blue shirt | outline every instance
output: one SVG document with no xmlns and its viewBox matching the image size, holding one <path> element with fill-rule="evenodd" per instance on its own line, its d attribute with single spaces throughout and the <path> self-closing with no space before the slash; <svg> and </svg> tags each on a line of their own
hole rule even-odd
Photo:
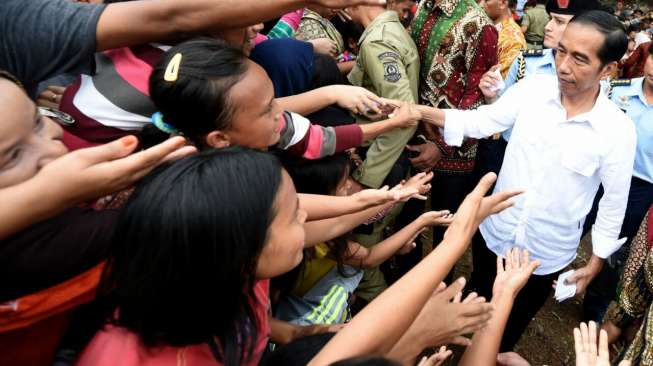
<svg viewBox="0 0 653 366">
<path fill-rule="evenodd" d="M 540 56 L 534 56 L 524 57 L 525 63 L 525 73 L 524 77 L 535 74 L 556 75 L 555 57 L 552 49 L 543 49 L 543 54 Z M 519 58 L 518 56 L 513 62 L 505 79 L 505 86 L 504 91 L 511 87 L 513 85 L 518 82 Z M 512 127 L 502 133 L 502 137 L 507 141 L 509 140 L 512 132 Z"/>
<path fill-rule="evenodd" d="M 650 183 L 653 183 L 653 104 L 648 104 L 645 97 L 643 89 L 643 78 L 632 79 L 630 86 L 615 86 L 613 89 L 612 100 L 619 108 L 623 110 L 634 123 L 636 128 L 637 136 L 637 145 L 633 172 L 633 176 L 637 177 Z"/>
</svg>

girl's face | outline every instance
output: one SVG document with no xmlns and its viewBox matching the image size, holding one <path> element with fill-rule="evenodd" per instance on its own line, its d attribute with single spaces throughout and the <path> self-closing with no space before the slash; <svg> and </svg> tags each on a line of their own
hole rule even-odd
<svg viewBox="0 0 653 366">
<path fill-rule="evenodd" d="M 264 69 L 255 63 L 247 60 L 248 68 L 244 77 L 232 87 L 229 93 L 229 104 L 233 110 L 230 127 L 223 131 L 216 131 L 209 134 L 206 139 L 207 144 L 212 147 L 241 146 L 262 150 L 266 150 L 270 146 L 275 145 L 279 140 L 283 119 L 282 110 L 275 101 L 272 83 Z"/>
<path fill-rule="evenodd" d="M 60 126 L 49 118 L 41 116 L 36 106 L 18 86 L 10 81 L 0 78 L 0 105 L 4 113 L 4 118 L 0 120 L 0 188 L 16 185 L 31 178 L 37 174 L 39 170 L 53 160 L 69 152 L 61 141 L 63 132 Z"/>
<path fill-rule="evenodd" d="M 276 214 L 268 230 L 268 235 L 266 243 L 258 259 L 256 273 L 258 279 L 272 278 L 288 272 L 301 263 L 303 254 L 305 235 L 303 226 L 307 216 L 306 212 L 299 207 L 299 200 L 290 176 L 283 170 L 282 175 L 282 180 L 275 200 L 274 207 Z"/>
</svg>

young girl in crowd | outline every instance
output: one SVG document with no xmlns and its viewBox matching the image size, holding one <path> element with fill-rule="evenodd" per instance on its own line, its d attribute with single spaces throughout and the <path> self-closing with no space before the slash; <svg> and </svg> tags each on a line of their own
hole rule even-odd
<svg viewBox="0 0 653 366">
<path fill-rule="evenodd" d="M 301 208 L 292 182 L 273 155 L 255 151 L 230 148 L 221 150 L 210 150 L 158 171 L 144 179 L 130 198 L 116 230 L 111 257 L 101 287 L 109 302 L 109 325 L 98 333 L 79 359 L 78 365 L 143 365 L 192 364 L 257 365 L 261 357 L 269 336 L 268 313 L 268 279 L 286 273 L 300 263 L 304 246 L 304 222 L 307 214 Z"/>
<path fill-rule="evenodd" d="M 154 69 L 150 78 L 150 95 L 159 111 L 153 118 L 154 124 L 166 132 L 173 133 L 178 132 L 190 139 L 198 146 L 219 148 L 236 145 L 265 150 L 273 146 L 299 156 L 313 159 L 322 157 L 360 145 L 364 141 L 396 128 L 414 126 L 421 116 L 408 105 L 403 105 L 387 120 L 359 126 L 355 124 L 335 127 L 322 127 L 310 124 L 308 120 L 295 113 L 284 112 L 275 99 L 272 83 L 262 68 L 246 58 L 241 51 L 221 41 L 212 39 L 199 39 L 185 42 L 170 49 Z M 371 108 L 368 100 L 352 107 L 362 113 Z"/>
<path fill-rule="evenodd" d="M 166 158 L 171 159 L 194 152 L 194 147 L 181 148 L 184 139 L 177 138 L 124 159 L 119 159 L 134 151 L 137 145 L 136 138 L 128 137 L 102 147 L 67 155 L 67 149 L 61 142 L 62 130 L 56 122 L 42 115 L 16 80 L 8 74 L 0 72 L 0 105 L 8 114 L 0 123 L 0 190 L 23 187 L 38 178 L 52 176 L 52 169 L 65 173 L 49 180 L 40 189 L 39 197 L 20 209 L 13 211 L 11 217 L 2 221 L 12 225 L 11 231 L 3 230 L 3 239 L 0 248 L 0 351 L 2 364 L 48 364 L 68 323 L 70 310 L 93 299 L 97 283 L 109 245 L 109 240 L 118 214 L 113 210 L 95 211 L 88 208 L 77 208 L 76 204 L 128 187 Z M 73 193 L 63 197 L 57 194 L 62 185 L 71 186 Z M 26 221 L 24 210 L 36 214 Z M 26 192 L 16 191 L 14 196 L 19 197 Z M 34 334 L 38 334 L 38 341 L 34 341 Z"/>
</svg>

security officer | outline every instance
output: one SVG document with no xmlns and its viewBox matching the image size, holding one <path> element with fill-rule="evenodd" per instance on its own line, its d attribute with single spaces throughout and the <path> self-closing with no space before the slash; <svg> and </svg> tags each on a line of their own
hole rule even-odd
<svg viewBox="0 0 653 366">
<path fill-rule="evenodd" d="M 502 91 L 496 88 L 498 81 L 493 72 L 488 72 L 482 76 L 479 86 L 488 104 L 494 102 L 500 94 L 522 79 L 529 75 L 540 74 L 556 75 L 555 60 L 555 51 L 569 21 L 576 15 L 589 10 L 601 10 L 600 5 L 597 0 L 547 0 L 546 9 L 551 18 L 545 28 L 544 45 L 545 49 L 536 49 L 524 50 L 513 62 L 504 81 L 505 86 Z M 511 134 L 511 129 L 504 132 L 501 136 L 479 148 L 477 165 L 475 169 L 475 175 L 481 176 L 488 172 L 494 172 L 498 174 L 502 164 L 506 146 Z"/>
<path fill-rule="evenodd" d="M 635 125 L 637 133 L 637 145 L 633 172 L 626 211 L 620 234 L 620 238 L 625 236 L 628 240 L 617 253 L 613 255 L 608 263 L 588 288 L 584 303 L 585 315 L 587 319 L 601 321 L 604 314 L 611 300 L 615 299 L 615 290 L 629 252 L 630 242 L 635 235 L 648 209 L 653 203 L 653 48 L 651 48 L 644 69 L 644 77 L 633 79 L 612 80 L 608 93 L 612 101 L 629 116 Z M 604 191 L 600 190 L 594 202 L 593 208 L 586 220 L 584 230 L 588 231 L 595 220 L 598 202 Z"/>
<path fill-rule="evenodd" d="M 413 103 L 417 102 L 420 65 L 417 48 L 402 24 L 397 13 L 380 6 L 355 6 L 346 9 L 352 20 L 366 28 L 359 41 L 359 52 L 355 66 L 349 74 L 348 79 L 352 85 L 364 87 L 381 97 Z M 352 174 L 354 190 L 365 187 L 378 188 L 384 184 L 393 185 L 405 178 L 410 168 L 407 157 L 402 157 L 403 164 L 397 163 L 407 143 L 415 133 L 416 128 L 394 130 L 379 136 L 369 143 L 366 150 L 363 163 Z M 385 283 L 379 269 L 366 272 L 357 294 L 359 298 L 370 301 L 385 288 Z M 382 238 L 383 229 L 395 214 L 396 210 L 374 226 L 373 232 L 368 235 L 358 235 L 356 238 L 360 244 L 369 246 L 378 243 Z M 370 120 L 359 120 L 358 123 L 366 123 Z"/>
<path fill-rule="evenodd" d="M 364 87 L 379 96 L 384 98 L 416 103 L 420 68 L 418 51 L 414 43 L 402 25 L 396 12 L 385 10 L 383 6 L 355 6 L 347 9 L 352 19 L 366 28 L 359 41 L 359 53 L 356 64 L 347 77 L 353 85 Z M 364 163 L 353 173 L 353 177 L 362 185 L 373 188 L 379 188 L 382 184 L 407 143 L 415 132 L 415 128 L 395 130 L 377 137 L 369 146 Z"/>
</svg>

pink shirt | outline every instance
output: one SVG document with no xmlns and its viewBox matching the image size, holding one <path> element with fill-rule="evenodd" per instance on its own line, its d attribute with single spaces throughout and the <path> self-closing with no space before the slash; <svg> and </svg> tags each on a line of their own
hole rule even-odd
<svg viewBox="0 0 653 366">
<path fill-rule="evenodd" d="M 160 366 L 223 365 L 216 361 L 207 344 L 179 347 L 169 347 L 147 348 L 141 344 L 139 336 L 124 328 L 111 325 L 107 325 L 104 329 L 98 332 L 91 341 L 81 355 L 76 364 L 78 366 Z M 269 280 L 262 280 L 257 282 L 254 288 L 256 299 L 254 305 L 259 327 L 259 335 L 252 360 L 244 365 L 253 366 L 258 365 L 267 344 L 270 331 L 268 319 L 269 301 Z"/>
</svg>

